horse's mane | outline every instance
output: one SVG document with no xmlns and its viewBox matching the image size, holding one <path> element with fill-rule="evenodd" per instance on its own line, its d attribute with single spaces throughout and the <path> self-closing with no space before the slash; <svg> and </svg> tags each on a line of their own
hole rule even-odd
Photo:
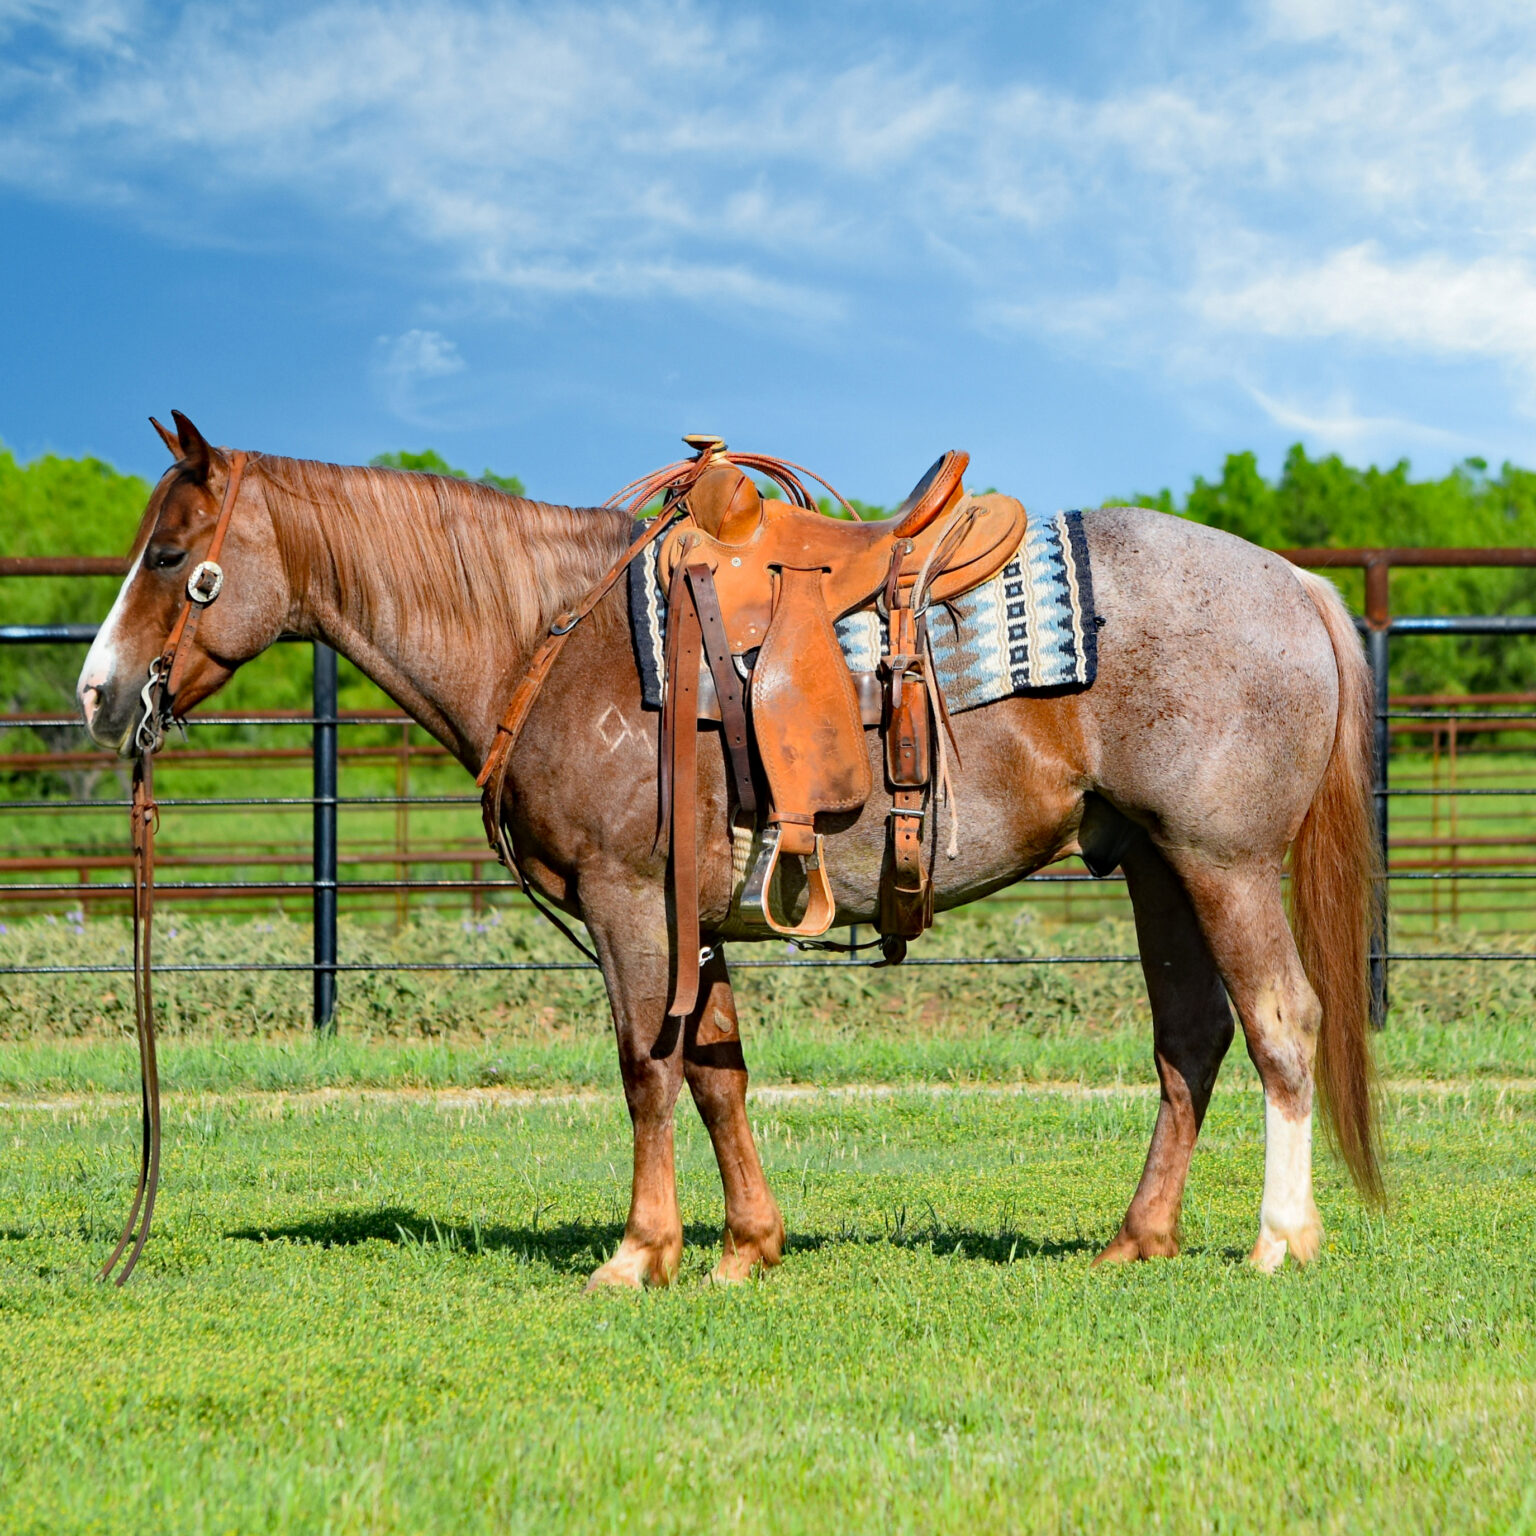
<svg viewBox="0 0 1536 1536">
<path fill-rule="evenodd" d="M 564 507 L 512 496 L 484 484 L 432 474 L 262 456 L 252 464 L 259 469 L 290 588 L 296 594 L 335 595 L 344 618 L 371 632 L 387 608 L 395 621 L 430 643 L 461 639 L 470 625 L 492 625 L 525 648 L 535 643 L 552 618 L 592 584 L 625 548 L 631 520 L 612 509 Z"/>
</svg>

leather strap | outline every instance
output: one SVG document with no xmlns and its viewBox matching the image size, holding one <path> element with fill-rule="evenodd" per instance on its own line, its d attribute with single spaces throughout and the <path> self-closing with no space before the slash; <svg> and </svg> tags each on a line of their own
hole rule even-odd
<svg viewBox="0 0 1536 1536">
<path fill-rule="evenodd" d="M 138 1180 L 129 1213 L 116 1246 L 100 1271 L 97 1279 L 123 1285 L 132 1274 L 148 1236 L 157 1192 L 161 1150 L 161 1114 L 154 1023 L 151 958 L 154 870 L 154 839 L 159 819 L 152 786 L 153 757 L 147 752 L 135 760 L 131 816 L 133 867 L 133 958 L 136 1032 L 141 1066 L 141 1153 Z"/>
<path fill-rule="evenodd" d="M 97 1276 L 123 1286 L 134 1271 L 148 1237 L 157 1194 L 161 1155 L 161 1112 L 156 1045 L 152 961 L 154 893 L 154 845 L 159 815 L 153 789 L 153 756 L 160 743 L 159 724 L 165 701 L 173 702 L 199 612 L 218 597 L 223 573 L 213 572 L 216 584 L 209 596 L 193 598 L 192 587 L 204 565 L 217 566 L 242 481 L 247 455 L 239 450 L 231 455 L 229 473 L 213 535 L 203 560 L 189 578 L 188 591 L 145 691 L 144 745 L 135 760 L 130 816 L 133 869 L 133 966 L 136 1033 L 141 1065 L 141 1150 L 139 1174 L 130 1210 L 117 1244 Z"/>
<path fill-rule="evenodd" d="M 925 789 L 903 788 L 892 791 L 890 863 L 880 894 L 880 932 L 905 939 L 918 937 L 932 924 L 932 882 L 923 860 L 922 831 L 926 793 Z"/>
<path fill-rule="evenodd" d="M 187 652 L 185 646 L 195 632 L 202 611 L 213 599 L 203 602 L 194 600 L 189 593 L 185 599 L 176 623 L 168 637 L 164 655 L 167 659 L 162 674 L 165 678 L 163 697 L 173 704 L 176 690 L 180 682 Z M 229 473 L 213 535 L 202 563 L 217 565 L 238 495 L 247 460 L 246 452 L 236 451 L 231 455 Z"/>
<path fill-rule="evenodd" d="M 933 883 L 923 860 L 922 835 L 932 769 L 932 739 L 928 728 L 933 695 L 938 689 L 928 681 L 924 620 L 913 611 L 912 601 L 921 601 L 922 580 L 904 593 L 892 579 L 888 583 L 888 646 L 884 663 L 889 689 L 885 726 L 886 776 L 892 802 L 887 862 L 880 886 L 879 929 L 885 936 L 903 941 L 920 936 L 932 922 Z"/>
<path fill-rule="evenodd" d="M 671 526 L 676 503 L 659 514 L 575 608 L 559 616 L 535 653 L 513 693 L 476 782 L 482 790 L 482 818 L 490 846 L 502 857 L 501 808 L 509 759 L 544 682 L 574 628 L 606 596 L 627 569 L 632 560 Z M 529 888 L 514 867 L 520 886 L 526 892 Z"/>
<path fill-rule="evenodd" d="M 688 1016 L 697 1001 L 700 968 L 699 897 L 697 837 L 697 698 L 702 649 L 702 629 L 691 585 L 681 564 L 674 573 L 668 605 L 669 653 L 668 699 L 674 703 L 669 740 L 664 744 L 663 760 L 670 758 L 670 796 L 671 872 L 674 902 L 675 981 L 668 1015 Z"/>
<path fill-rule="evenodd" d="M 746 816 L 756 817 L 757 799 L 750 768 L 749 731 L 744 695 L 731 653 L 724 620 L 710 567 L 701 561 L 687 565 L 687 577 L 700 624 L 704 654 L 709 665 L 720 708 L 722 731 L 739 811 Z"/>
</svg>

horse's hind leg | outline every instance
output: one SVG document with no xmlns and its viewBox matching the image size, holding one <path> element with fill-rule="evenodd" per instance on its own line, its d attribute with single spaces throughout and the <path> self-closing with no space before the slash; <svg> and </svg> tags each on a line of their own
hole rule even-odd
<svg viewBox="0 0 1536 1536">
<path fill-rule="evenodd" d="M 1263 1271 L 1279 1269 L 1288 1252 L 1300 1263 L 1310 1262 L 1319 1249 L 1322 1229 L 1312 1190 L 1313 1065 L 1323 1009 L 1304 972 L 1284 911 L 1278 861 L 1258 860 L 1230 867 L 1214 866 L 1188 854 L 1169 854 L 1178 863 L 1205 936 L 1242 1023 L 1249 1053 L 1260 1076 L 1265 1098 L 1265 1172 L 1259 1236 L 1249 1260 Z"/>
<path fill-rule="evenodd" d="M 1142 964 L 1153 1014 L 1155 1060 L 1162 1097 L 1142 1176 L 1118 1234 L 1094 1262 L 1115 1262 L 1176 1255 L 1179 1250 L 1178 1220 L 1189 1166 L 1218 1070 L 1235 1032 L 1226 992 L 1182 883 L 1139 828 L 1123 851 L 1122 863 L 1133 905 Z"/>
<path fill-rule="evenodd" d="M 784 1229 L 781 1215 L 764 1176 L 746 1110 L 747 1069 L 741 1044 L 733 995 L 725 964 L 718 954 L 709 961 L 701 977 L 703 1000 L 684 1033 L 684 1072 L 693 1098 L 710 1136 L 718 1162 L 724 1190 L 726 1219 L 721 1258 L 712 1278 L 723 1283 L 745 1280 L 757 1266 L 775 1266 L 783 1255 Z"/>
</svg>

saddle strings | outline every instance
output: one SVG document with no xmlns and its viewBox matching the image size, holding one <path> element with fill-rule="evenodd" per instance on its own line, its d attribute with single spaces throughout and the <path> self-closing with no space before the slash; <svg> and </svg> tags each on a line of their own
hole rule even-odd
<svg viewBox="0 0 1536 1536">
<path fill-rule="evenodd" d="M 808 476 L 828 491 L 853 520 L 862 521 L 861 514 L 828 480 L 803 465 L 769 455 L 731 451 L 722 447 L 708 449 L 693 459 L 677 461 L 630 482 L 602 504 L 609 508 L 624 508 L 637 516 L 658 492 L 672 491 L 671 503 L 684 496 L 706 469 L 717 463 L 727 463 L 765 475 L 781 488 L 792 503 L 808 510 L 818 510 L 815 500 L 799 476 Z"/>
<path fill-rule="evenodd" d="M 951 751 L 956 765 L 963 767 L 949 714 L 939 682 L 931 638 L 925 621 L 921 630 L 925 664 L 930 686 L 927 691 L 929 708 L 937 723 L 937 763 L 939 798 L 950 811 L 949 834 L 945 849 L 946 857 L 952 860 L 958 856 L 960 815 L 950 765 Z M 912 590 L 912 606 L 920 617 L 929 605 L 927 598 L 932 582 L 944 573 L 977 516 L 976 504 L 965 499 L 949 515 L 947 525 L 929 551 L 920 569 Z"/>
</svg>

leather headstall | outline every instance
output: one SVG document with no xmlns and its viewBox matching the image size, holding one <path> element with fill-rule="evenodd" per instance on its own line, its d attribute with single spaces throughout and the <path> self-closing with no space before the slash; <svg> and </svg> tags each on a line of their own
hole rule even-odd
<svg viewBox="0 0 1536 1536">
<path fill-rule="evenodd" d="M 189 644 L 203 610 L 218 598 L 225 581 L 219 560 L 248 457 L 238 450 L 230 455 L 228 476 L 209 549 L 186 580 L 182 604 L 161 652 L 152 662 L 141 695 L 144 713 L 134 731 L 135 756 L 130 816 L 133 865 L 133 955 L 135 1022 L 141 1065 L 141 1155 L 138 1179 L 130 1210 L 117 1245 L 97 1276 L 123 1286 L 133 1272 L 149 1234 L 159 1179 L 161 1143 L 161 1118 L 152 985 L 152 928 L 154 897 L 154 842 L 160 816 L 153 792 L 153 757 L 164 741 L 165 730 L 184 669 Z"/>
</svg>

